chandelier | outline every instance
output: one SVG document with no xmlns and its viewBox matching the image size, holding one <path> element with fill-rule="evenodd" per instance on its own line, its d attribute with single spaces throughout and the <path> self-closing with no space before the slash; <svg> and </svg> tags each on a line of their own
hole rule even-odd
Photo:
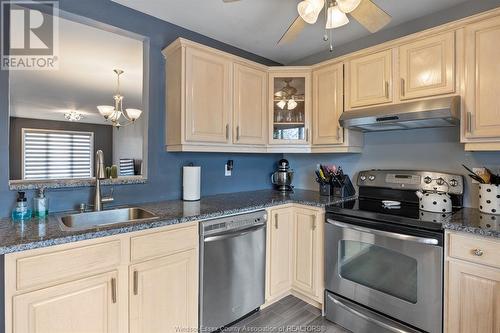
<svg viewBox="0 0 500 333">
<path fill-rule="evenodd" d="M 113 96 L 114 100 L 114 106 L 106 105 L 100 105 L 96 107 L 100 113 L 106 121 L 111 121 L 112 125 L 118 128 L 129 125 L 136 121 L 142 115 L 142 110 L 128 108 L 123 111 L 123 102 L 124 96 L 121 95 L 120 90 L 120 77 L 125 71 L 118 69 L 113 69 L 117 76 L 117 90 L 115 95 Z"/>
</svg>

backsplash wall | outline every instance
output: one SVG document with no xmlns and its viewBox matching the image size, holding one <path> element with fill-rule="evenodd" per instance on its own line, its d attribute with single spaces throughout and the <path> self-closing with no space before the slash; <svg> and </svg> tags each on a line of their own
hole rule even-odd
<svg viewBox="0 0 500 333">
<path fill-rule="evenodd" d="M 108 0 L 59 0 L 61 10 L 88 18 L 148 37 L 150 41 L 149 60 L 149 122 L 148 183 L 137 185 L 123 185 L 115 187 L 115 204 L 136 203 L 180 198 L 182 189 L 181 178 L 181 167 L 190 162 L 202 166 L 202 195 L 206 195 L 225 192 L 234 192 L 270 188 L 269 174 L 273 171 L 275 162 L 281 158 L 281 154 L 245 154 L 171 153 L 164 152 L 164 102 L 165 98 L 164 59 L 161 50 L 177 38 L 182 37 L 202 43 L 268 65 L 276 65 L 276 63 L 193 32 L 122 6 Z M 0 70 L 0 217 L 8 216 L 14 204 L 16 193 L 8 189 L 9 171 L 9 145 L 8 72 Z M 51 212 L 73 209 L 81 202 L 91 202 L 94 188 L 88 188 L 52 190 L 48 192 Z M 234 171 L 232 177 L 224 177 L 224 164 L 229 159 L 234 160 Z M 33 193 L 28 193 L 28 198 L 32 197 Z M 105 188 L 103 192 L 107 193 L 109 189 Z"/>
<path fill-rule="evenodd" d="M 293 184 L 296 188 L 318 190 L 318 186 L 315 180 L 314 171 L 318 163 L 325 163 L 341 165 L 346 173 L 352 178 L 356 176 L 359 171 L 370 169 L 407 169 L 445 171 L 464 175 L 466 180 L 464 206 L 469 207 L 477 207 L 477 185 L 472 184 L 462 164 L 472 167 L 487 166 L 495 172 L 500 172 L 500 152 L 464 152 L 464 145 L 459 143 L 460 137 L 458 128 L 438 128 L 434 129 L 423 129 L 370 133 L 365 133 L 365 145 L 362 154 L 285 154 L 295 172 Z"/>
</svg>

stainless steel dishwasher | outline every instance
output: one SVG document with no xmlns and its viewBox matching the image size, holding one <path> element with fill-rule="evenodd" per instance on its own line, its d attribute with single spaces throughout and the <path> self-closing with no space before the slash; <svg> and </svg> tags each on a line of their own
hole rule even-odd
<svg viewBox="0 0 500 333">
<path fill-rule="evenodd" d="M 259 308 L 265 301 L 265 273 L 266 221 L 267 217 L 265 210 L 201 222 L 200 227 L 200 293 L 199 312 L 200 328 L 207 332 L 216 330 L 236 321 L 247 314 Z"/>
</svg>

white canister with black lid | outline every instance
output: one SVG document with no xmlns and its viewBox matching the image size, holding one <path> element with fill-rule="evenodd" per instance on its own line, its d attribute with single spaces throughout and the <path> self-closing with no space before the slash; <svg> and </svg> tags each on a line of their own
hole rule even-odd
<svg viewBox="0 0 500 333">
<path fill-rule="evenodd" d="M 479 209 L 482 213 L 500 215 L 500 185 L 486 184 L 479 184 Z"/>
</svg>

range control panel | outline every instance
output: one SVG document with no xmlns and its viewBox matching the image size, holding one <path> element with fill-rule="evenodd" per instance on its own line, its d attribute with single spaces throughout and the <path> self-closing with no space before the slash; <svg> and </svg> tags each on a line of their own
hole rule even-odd
<svg viewBox="0 0 500 333">
<path fill-rule="evenodd" d="M 428 171 L 402 170 L 367 170 L 359 172 L 357 182 L 358 186 L 363 187 L 373 187 L 408 190 L 434 190 L 442 192 L 447 192 L 451 194 L 462 195 L 464 188 L 464 181 L 462 175 Z"/>
</svg>

